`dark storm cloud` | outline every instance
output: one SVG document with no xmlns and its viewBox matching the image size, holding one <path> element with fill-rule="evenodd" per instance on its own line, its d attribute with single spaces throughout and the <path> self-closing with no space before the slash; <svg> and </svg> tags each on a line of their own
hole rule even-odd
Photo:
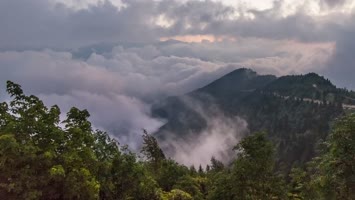
<svg viewBox="0 0 355 200">
<path fill-rule="evenodd" d="M 336 47 L 335 52 L 329 62 L 326 69 L 323 73 L 324 73 L 329 77 L 338 85 L 341 87 L 345 87 L 349 89 L 355 90 L 355 58 L 354 54 L 355 50 L 355 38 L 354 40 L 355 32 L 355 14 L 353 14 L 348 20 L 347 26 L 342 29 L 338 34 L 336 42 Z"/>
<path fill-rule="evenodd" d="M 311 42 L 318 41 L 328 41 L 334 39 L 334 32 L 337 28 L 335 23 L 317 21 L 314 17 L 309 16 L 301 9 L 294 14 L 284 17 L 280 16 L 281 1 L 277 1 L 272 8 L 263 11 L 255 10 L 240 10 L 217 2 L 207 1 L 190 1 L 183 3 L 176 1 L 151 1 L 127 0 L 123 2 L 127 5 L 119 9 L 107 0 L 81 9 L 74 9 L 63 4 L 55 3 L 45 0 L 1 0 L 0 5 L 0 49 L 43 48 L 71 48 L 100 43 L 117 43 L 121 42 L 150 43 L 164 37 L 189 34 L 210 34 L 218 36 L 223 35 L 238 37 L 253 37 L 275 39 L 292 39 Z M 160 26 L 156 23 L 159 16 L 171 23 L 166 27 Z M 240 15 L 236 19 L 234 15 Z M 252 20 L 249 15 L 253 16 Z"/>
</svg>

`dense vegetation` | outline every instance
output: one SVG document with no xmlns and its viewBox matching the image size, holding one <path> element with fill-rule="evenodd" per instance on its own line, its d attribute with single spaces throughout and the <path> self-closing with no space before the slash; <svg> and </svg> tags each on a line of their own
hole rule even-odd
<svg viewBox="0 0 355 200">
<path fill-rule="evenodd" d="M 26 96 L 19 85 L 8 81 L 7 90 L 12 98 L 9 102 L 0 103 L 0 199 L 98 199 L 177 200 L 200 199 L 230 200 L 239 199 L 243 200 L 266 199 L 337 199 L 346 200 L 355 199 L 355 114 L 349 115 L 341 118 L 335 123 L 329 136 L 319 149 L 319 156 L 315 157 L 301 168 L 293 168 L 290 174 L 283 173 L 275 167 L 277 162 L 276 149 L 274 144 L 264 132 L 258 132 L 245 137 L 240 143 L 235 145 L 235 159 L 229 164 L 225 165 L 211 157 L 211 164 L 204 169 L 184 166 L 165 156 L 156 139 L 145 131 L 143 133 L 143 145 L 140 153 L 134 153 L 124 146 L 120 146 L 116 140 L 110 138 L 107 133 L 97 130 L 92 130 L 91 124 L 88 120 L 89 115 L 88 111 L 72 108 L 67 114 L 65 120 L 60 121 L 60 109 L 56 106 L 47 108 L 40 99 L 35 96 Z"/>
<path fill-rule="evenodd" d="M 279 77 L 268 75 L 260 75 L 249 69 L 237 69 L 204 87 L 185 95 L 176 97 L 170 97 L 156 104 L 153 108 L 153 112 L 157 117 L 166 118 L 169 122 L 161 128 L 157 135 L 163 138 L 166 132 L 173 132 L 181 137 L 190 132 L 197 134 L 207 128 L 207 122 L 204 116 L 193 106 L 189 105 L 192 99 L 197 102 L 203 108 L 199 110 L 207 111 L 214 107 L 218 107 L 223 114 L 232 117 L 239 116 L 247 121 L 249 130 L 253 132 L 265 131 L 276 147 L 277 168 L 289 173 L 293 167 L 301 167 L 317 155 L 317 147 L 318 141 L 326 140 L 333 121 L 351 111 L 343 108 L 341 104 L 355 104 L 352 100 L 355 93 L 342 89 L 337 88 L 328 80 L 314 73 Z M 213 113 L 206 113 L 212 116 Z"/>
</svg>

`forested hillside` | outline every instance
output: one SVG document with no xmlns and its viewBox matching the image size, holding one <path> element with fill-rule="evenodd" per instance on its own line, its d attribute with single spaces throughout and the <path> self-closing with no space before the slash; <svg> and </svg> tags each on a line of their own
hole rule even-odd
<svg viewBox="0 0 355 200">
<path fill-rule="evenodd" d="M 145 200 L 197 200 L 208 199 L 212 200 L 251 199 L 330 199 L 349 200 L 355 198 L 355 156 L 355 114 L 350 114 L 340 118 L 335 122 L 329 135 L 319 149 L 319 154 L 301 167 L 292 169 L 290 174 L 286 174 L 276 168 L 277 161 L 276 144 L 273 140 L 269 140 L 269 134 L 258 132 L 251 134 L 243 139 L 234 148 L 235 154 L 231 164 L 225 165 L 211 157 L 211 163 L 205 167 L 184 166 L 165 156 L 156 139 L 145 131 L 142 132 L 143 142 L 141 151 L 136 153 L 131 152 L 127 146 L 121 146 L 118 141 L 111 139 L 107 133 L 93 129 L 88 119 L 90 115 L 88 111 L 75 108 L 70 109 L 64 120 L 60 121 L 60 110 L 58 106 L 46 107 L 42 101 L 35 96 L 28 96 L 24 94 L 20 86 L 9 81 L 6 88 L 12 100 L 0 104 L 0 199 L 86 199 L 111 199 L 126 200 L 130 199 Z M 276 136 L 281 133 L 273 132 Z"/>
<path fill-rule="evenodd" d="M 277 78 L 271 75 L 260 75 L 249 69 L 237 69 L 204 87 L 182 96 L 170 97 L 156 104 L 152 109 L 156 117 L 164 118 L 169 121 L 155 134 L 164 141 L 164 135 L 172 133 L 184 137 L 186 133 L 198 134 L 207 128 L 207 120 L 190 103 L 192 98 L 204 110 L 210 110 L 216 106 L 221 112 L 230 117 L 239 116 L 247 121 L 250 132 L 265 131 L 268 137 L 276 146 L 276 152 L 277 168 L 289 173 L 292 167 L 300 167 L 317 155 L 317 145 L 326 139 L 331 128 L 333 121 L 346 114 L 355 111 L 350 107 L 355 105 L 353 100 L 355 93 L 344 89 L 338 89 L 328 80 L 314 73 L 303 75 L 286 76 Z"/>
</svg>

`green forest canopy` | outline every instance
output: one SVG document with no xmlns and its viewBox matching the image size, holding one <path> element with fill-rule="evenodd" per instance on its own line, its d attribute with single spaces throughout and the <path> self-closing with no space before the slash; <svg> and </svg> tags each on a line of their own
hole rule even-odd
<svg viewBox="0 0 355 200">
<path fill-rule="evenodd" d="M 86 110 L 80 110 L 74 107 L 67 113 L 65 120 L 60 121 L 60 110 L 58 106 L 46 107 L 42 101 L 36 96 L 26 96 L 23 92 L 20 85 L 7 81 L 7 91 L 11 97 L 11 101 L 0 103 L 0 199 L 94 199 L 181 200 L 194 199 L 198 200 L 207 199 L 225 200 L 288 199 L 338 199 L 346 200 L 355 199 L 355 115 L 351 114 L 336 121 L 328 138 L 321 146 L 319 155 L 301 168 L 294 168 L 287 174 L 278 171 L 275 167 L 275 148 L 273 143 L 268 140 L 265 133 L 258 132 L 244 138 L 240 143 L 235 145 L 235 159 L 229 164 L 225 165 L 211 157 L 211 164 L 204 169 L 184 166 L 165 156 L 156 139 L 144 130 L 142 149 L 140 153 L 134 153 L 124 146 L 120 146 L 116 140 L 110 138 L 108 134 L 99 130 L 93 130 L 89 119 L 90 113 Z"/>
</svg>

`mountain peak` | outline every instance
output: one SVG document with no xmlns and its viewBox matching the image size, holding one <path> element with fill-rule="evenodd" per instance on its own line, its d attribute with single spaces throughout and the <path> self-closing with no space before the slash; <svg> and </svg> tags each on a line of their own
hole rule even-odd
<svg viewBox="0 0 355 200">
<path fill-rule="evenodd" d="M 229 73 L 222 77 L 221 78 L 225 77 L 244 76 L 246 78 L 253 78 L 257 76 L 259 76 L 256 72 L 251 69 L 247 68 L 241 68 L 237 69 Z"/>
<path fill-rule="evenodd" d="M 250 69 L 246 68 L 241 68 L 233 71 L 225 75 L 204 87 L 197 90 L 197 92 L 201 92 L 210 94 L 214 96 L 233 95 L 239 95 L 246 92 L 256 90 L 262 87 L 276 79 L 276 77 L 271 75 L 259 75 L 254 71 Z"/>
</svg>

